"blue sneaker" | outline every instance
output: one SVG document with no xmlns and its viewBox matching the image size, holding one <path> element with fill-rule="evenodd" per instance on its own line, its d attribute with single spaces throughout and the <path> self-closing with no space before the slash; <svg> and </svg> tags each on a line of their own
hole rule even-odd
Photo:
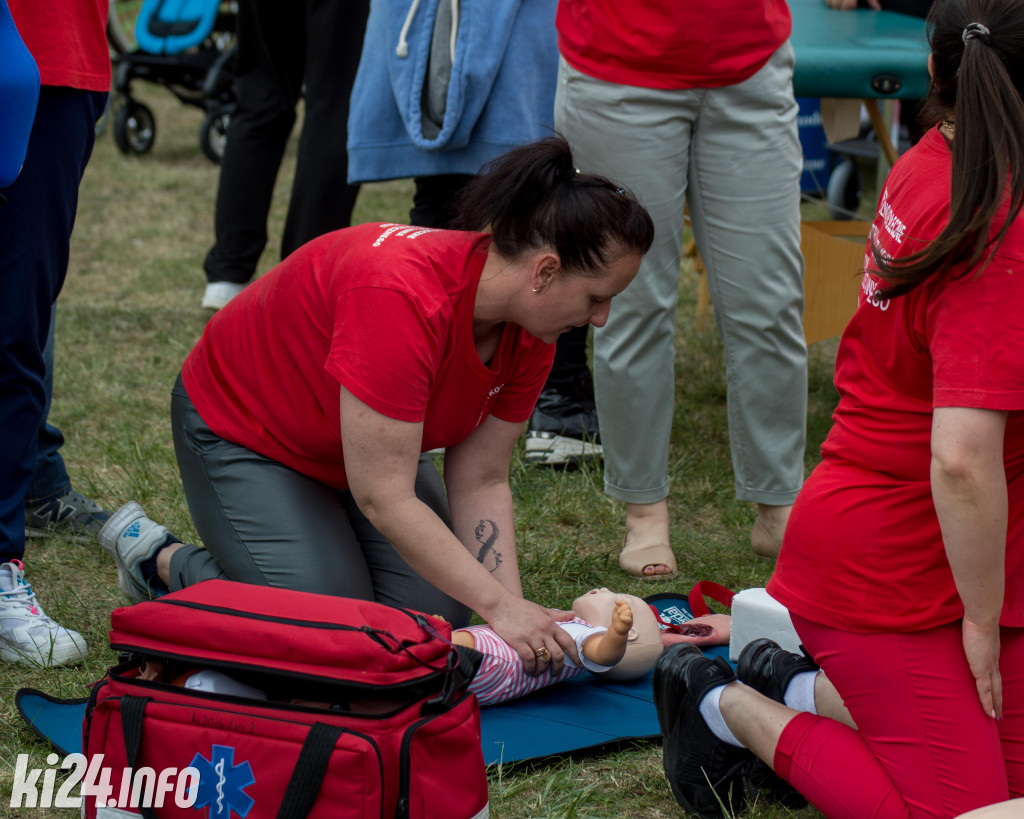
<svg viewBox="0 0 1024 819">
<path fill-rule="evenodd" d="M 131 599 L 136 602 L 150 599 L 158 595 L 150 586 L 142 570 L 143 564 L 154 556 L 161 547 L 169 543 L 178 541 L 165 527 L 148 518 L 138 503 L 133 501 L 124 505 L 112 515 L 99 532 L 98 539 L 100 544 L 114 559 L 118 569 L 119 587 Z"/>
<path fill-rule="evenodd" d="M 26 537 L 43 537 L 55 534 L 65 535 L 80 541 L 88 541 L 96 539 L 103 525 L 109 518 L 109 513 L 92 500 L 81 495 L 70 486 L 62 494 L 36 504 L 26 504 L 25 509 L 26 526 L 25 531 Z"/>
</svg>

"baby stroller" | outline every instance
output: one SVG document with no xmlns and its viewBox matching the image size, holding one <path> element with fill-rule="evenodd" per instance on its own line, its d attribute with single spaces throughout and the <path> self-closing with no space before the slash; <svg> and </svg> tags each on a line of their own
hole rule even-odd
<svg viewBox="0 0 1024 819">
<path fill-rule="evenodd" d="M 223 154 L 227 126 L 235 104 L 233 84 L 236 52 L 234 41 L 236 3 L 220 0 L 143 0 L 135 26 L 136 48 L 130 48 L 119 25 L 114 0 L 111 0 L 110 18 L 107 31 L 114 69 L 114 99 L 113 134 L 117 147 L 124 154 L 146 154 L 155 142 L 156 125 L 152 109 L 132 97 L 132 81 L 141 80 L 165 86 L 183 103 L 201 108 L 206 113 L 199 130 L 199 144 L 205 155 L 218 164 Z"/>
</svg>

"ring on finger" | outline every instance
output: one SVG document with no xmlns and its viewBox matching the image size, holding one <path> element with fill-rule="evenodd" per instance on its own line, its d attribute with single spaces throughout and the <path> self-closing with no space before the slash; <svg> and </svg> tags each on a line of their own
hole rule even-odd
<svg viewBox="0 0 1024 819">
<path fill-rule="evenodd" d="M 541 660 L 546 661 L 550 658 L 550 653 L 546 647 L 542 646 L 541 648 L 535 650 L 535 654 L 537 658 Z"/>
</svg>

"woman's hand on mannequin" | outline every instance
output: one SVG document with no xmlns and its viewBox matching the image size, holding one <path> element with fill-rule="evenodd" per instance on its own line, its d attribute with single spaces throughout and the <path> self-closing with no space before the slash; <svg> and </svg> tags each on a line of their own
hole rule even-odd
<svg viewBox="0 0 1024 819">
<path fill-rule="evenodd" d="M 416 482 L 422 438 L 422 424 L 394 420 L 374 410 L 341 387 L 341 429 L 346 470 L 352 495 L 361 511 L 417 573 L 432 585 L 485 617 L 487 611 L 498 610 L 508 598 L 521 599 L 521 592 L 504 585 L 476 560 L 439 515 L 416 496 Z M 504 527 L 504 514 L 488 508 L 480 514 L 499 517 Z M 514 564 L 516 551 L 512 548 L 508 560 Z M 506 529 L 512 531 L 510 509 Z M 517 567 L 513 577 L 519 579 Z"/>
<path fill-rule="evenodd" d="M 571 613 L 553 612 L 522 598 L 515 545 L 511 495 L 507 480 L 509 458 L 522 426 L 489 418 L 462 443 L 446 452 L 445 477 L 454 532 L 415 494 L 415 483 L 423 425 L 394 420 L 375 411 L 341 388 L 341 427 L 346 469 L 354 499 L 368 519 L 387 538 L 413 569 L 431 584 L 480 614 L 521 656 L 528 673 L 562 666 L 565 650 L 575 657 L 575 643 L 555 622 L 571 619 Z M 546 661 L 536 656 L 539 649 L 546 649 Z"/>
<path fill-rule="evenodd" d="M 446 450 L 444 473 L 453 530 L 468 552 L 510 594 L 499 601 L 484 601 L 473 607 L 503 639 L 522 656 L 526 673 L 537 673 L 549 667 L 555 672 L 562 668 L 564 651 L 577 658 L 575 643 L 569 635 L 555 624 L 557 620 L 571 620 L 572 613 L 547 609 L 523 599 L 518 564 L 512 498 L 508 480 L 509 464 L 512 452 L 522 432 L 523 424 L 511 423 L 489 416 L 464 441 Z M 540 660 L 535 653 L 543 647 L 549 656 Z"/>
<path fill-rule="evenodd" d="M 511 598 L 496 614 L 486 618 L 491 628 L 521 656 L 526 673 L 535 674 L 550 668 L 552 674 L 561 671 L 566 653 L 579 665 L 574 639 L 568 633 L 557 625 L 557 621 L 566 621 L 572 619 L 572 613 L 548 609 L 521 598 Z M 543 648 L 548 656 L 543 659 L 536 655 Z"/>
</svg>

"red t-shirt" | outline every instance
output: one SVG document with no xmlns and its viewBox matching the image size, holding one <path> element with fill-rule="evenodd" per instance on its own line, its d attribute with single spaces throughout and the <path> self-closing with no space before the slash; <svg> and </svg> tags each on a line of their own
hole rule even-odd
<svg viewBox="0 0 1024 819">
<path fill-rule="evenodd" d="M 703 0 L 699 2 L 672 0 L 644 0 L 640 3 L 617 0 L 559 0 L 556 17 L 560 52 L 570 65 L 588 75 L 607 82 L 651 88 L 666 89 L 723 87 L 744 81 L 758 71 L 789 36 L 791 29 L 791 15 L 785 0 Z"/>
<path fill-rule="evenodd" d="M 16 28 L 39 67 L 42 85 L 66 87 L 92 91 L 109 91 L 111 84 L 111 61 L 105 33 L 109 5 L 108 0 L 62 0 L 58 2 L 45 2 L 41 0 L 7 0 Z"/>
<path fill-rule="evenodd" d="M 213 317 L 183 366 L 183 384 L 205 423 L 218 435 L 282 463 L 314 479 L 337 488 L 347 488 L 340 434 L 340 385 L 377 412 L 398 420 L 424 423 L 421 451 L 460 443 L 489 415 L 517 424 L 528 419 L 551 366 L 555 347 L 508 323 L 490 364 L 481 363 L 471 337 L 475 297 L 490 240 L 487 234 L 435 230 L 392 224 L 368 224 L 327 234 L 304 245 L 244 291 Z"/>
<path fill-rule="evenodd" d="M 840 395 L 832 429 L 822 448 L 823 458 L 798 497 L 787 528 L 784 548 L 767 591 L 795 613 L 825 625 L 855 632 L 914 631 L 956 621 L 964 615 L 946 557 L 932 497 L 930 481 L 932 408 L 963 407 L 1008 411 L 1003 457 L 1010 496 L 1003 625 L 1024 627 L 1024 320 L 1024 217 L 1018 216 L 998 253 L 979 276 L 974 271 L 930 281 L 893 300 L 881 300 L 875 292 L 883 281 L 870 273 L 863 278 L 859 305 L 841 340 L 834 379 Z M 896 258 L 908 255 L 941 231 L 949 214 L 951 154 L 938 129 L 933 129 L 895 165 L 886 182 L 872 229 L 883 251 Z"/>
</svg>

